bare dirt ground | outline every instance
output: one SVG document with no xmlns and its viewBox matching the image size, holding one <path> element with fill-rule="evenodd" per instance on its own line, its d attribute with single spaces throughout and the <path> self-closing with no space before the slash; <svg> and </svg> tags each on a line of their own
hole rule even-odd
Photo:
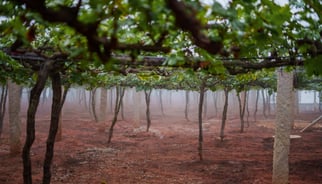
<svg viewBox="0 0 322 184">
<path fill-rule="evenodd" d="M 213 118 L 205 121 L 204 126 L 204 161 L 199 161 L 197 149 L 198 141 L 198 126 L 196 121 L 188 121 L 172 116 L 178 112 L 168 113 L 165 117 L 157 116 L 152 116 L 151 132 L 145 132 L 144 119 L 141 127 L 135 127 L 130 118 L 117 122 L 112 143 L 107 146 L 107 133 L 101 130 L 110 125 L 110 121 L 99 123 L 92 122 L 86 113 L 74 112 L 66 110 L 64 114 L 63 131 L 63 139 L 55 144 L 55 152 L 52 170 L 53 174 L 52 179 L 52 184 L 111 184 L 115 183 L 128 184 L 132 183 L 183 184 L 267 184 L 271 183 L 272 167 L 272 161 L 274 125 L 272 117 L 266 120 L 262 119 L 255 123 L 251 121 L 249 126 L 244 133 L 239 133 L 239 122 L 237 118 L 227 120 L 226 137 L 223 143 L 218 140 L 220 121 Z M 290 184 L 317 184 L 322 182 L 322 129 L 321 122 L 305 133 L 299 133 L 300 128 L 304 127 L 311 120 L 319 114 L 302 114 L 298 119 L 293 134 L 302 135 L 301 139 L 293 139 L 291 143 L 290 166 Z M 22 183 L 22 160 L 20 155 L 10 156 L 8 142 L 8 129 L 4 133 L 0 147 L 0 184 L 15 184 Z M 37 116 L 36 139 L 32 149 L 33 179 L 36 184 L 41 182 L 46 138 L 48 129 L 49 117 L 45 112 Z"/>
</svg>

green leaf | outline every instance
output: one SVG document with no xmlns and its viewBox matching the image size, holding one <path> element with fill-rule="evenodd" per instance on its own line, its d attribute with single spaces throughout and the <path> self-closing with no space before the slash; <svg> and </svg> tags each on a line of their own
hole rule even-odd
<svg viewBox="0 0 322 184">
<path fill-rule="evenodd" d="M 309 76 L 315 75 L 318 76 L 322 76 L 322 55 L 319 55 L 319 56 L 312 58 L 308 59 L 305 61 L 305 65 L 306 71 L 307 71 Z"/>
</svg>

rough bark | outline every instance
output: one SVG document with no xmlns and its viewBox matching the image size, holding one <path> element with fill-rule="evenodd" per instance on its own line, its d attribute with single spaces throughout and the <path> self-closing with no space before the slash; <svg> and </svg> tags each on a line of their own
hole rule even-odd
<svg viewBox="0 0 322 184">
<path fill-rule="evenodd" d="M 223 111 L 222 116 L 222 120 L 220 132 L 220 137 L 222 143 L 223 141 L 225 136 L 224 135 L 225 126 L 226 122 L 227 115 L 228 105 L 228 101 L 229 91 L 226 87 L 224 90 L 224 94 L 225 98 Z"/>
<path fill-rule="evenodd" d="M 49 184 L 51 180 L 51 166 L 54 154 L 54 147 L 57 131 L 58 129 L 60 113 L 63 105 L 62 90 L 61 78 L 59 73 L 53 73 L 50 75 L 52 82 L 52 86 L 53 96 L 52 103 L 51 118 L 49 132 L 46 143 L 46 151 L 44 163 L 43 168 L 43 184 Z"/>
<path fill-rule="evenodd" d="M 119 110 L 120 112 L 120 109 L 123 99 L 125 91 L 125 88 L 123 87 L 117 86 L 116 89 L 116 98 L 114 110 L 114 115 L 109 131 L 108 142 L 107 142 L 108 144 L 111 143 L 112 138 L 113 134 L 114 127 L 117 121 Z"/>
<path fill-rule="evenodd" d="M 21 130 L 20 123 L 21 125 L 20 110 L 21 100 L 22 90 L 22 86 L 20 86 L 11 81 L 8 82 L 9 96 L 9 117 L 10 137 L 10 154 L 14 155 L 20 153 L 21 151 L 21 143 L 20 138 L 21 134 Z"/>
<path fill-rule="evenodd" d="M 30 150 L 34 141 L 35 137 L 35 116 L 39 103 L 41 93 L 43 90 L 49 75 L 48 72 L 51 68 L 53 63 L 51 60 L 46 62 L 38 73 L 38 75 L 36 83 L 30 92 L 30 96 L 28 109 L 27 113 L 26 134 L 25 143 L 23 149 L 22 157 L 23 161 L 23 176 L 24 184 L 32 184 L 32 171 L 30 154 Z"/>
<path fill-rule="evenodd" d="M 145 95 L 146 107 L 146 112 L 147 126 L 146 131 L 148 132 L 151 125 L 151 121 L 150 108 L 150 103 L 151 97 L 150 99 L 151 95 L 152 89 L 148 89 L 150 90 L 144 90 Z"/>
<path fill-rule="evenodd" d="M 63 121 L 62 119 L 63 115 L 63 111 L 61 110 L 59 117 L 58 128 L 55 141 L 58 142 L 62 140 L 63 130 L 61 129 L 63 129 L 62 125 Z"/>
<path fill-rule="evenodd" d="M 273 171 L 272 184 L 288 184 L 289 168 L 289 164 L 288 160 L 290 145 L 290 140 L 291 126 L 293 118 L 293 113 L 294 113 L 292 108 L 294 101 L 292 97 L 293 93 L 293 73 L 289 73 L 281 70 L 278 71 L 277 95 L 277 99 L 276 124 L 274 144 L 273 165 Z"/>
<path fill-rule="evenodd" d="M 6 84 L 1 87 L 0 104 L 0 138 L 1 138 L 3 127 L 3 123 L 6 110 L 6 104 L 7 98 L 8 88 L 7 84 Z"/>
</svg>

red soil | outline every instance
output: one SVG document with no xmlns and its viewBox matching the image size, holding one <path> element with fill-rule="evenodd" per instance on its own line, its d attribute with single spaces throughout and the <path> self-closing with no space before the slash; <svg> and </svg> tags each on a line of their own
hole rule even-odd
<svg viewBox="0 0 322 184">
<path fill-rule="evenodd" d="M 131 119 L 117 122 L 112 143 L 107 146 L 107 133 L 101 130 L 110 125 L 110 121 L 103 123 L 96 123 L 90 120 L 87 114 L 65 112 L 63 124 L 63 139 L 56 143 L 52 172 L 52 184 L 85 184 L 89 183 L 106 184 L 120 183 L 125 184 L 135 183 L 186 184 L 260 184 L 271 183 L 272 167 L 273 137 L 274 132 L 272 120 L 261 120 L 256 123 L 252 121 L 244 133 L 239 133 L 239 119 L 229 119 L 226 128 L 226 136 L 223 143 L 218 138 L 220 125 L 220 121 L 213 119 L 206 120 L 204 124 L 204 161 L 199 161 L 197 149 L 198 143 L 198 126 L 196 122 L 188 122 L 183 119 L 168 115 L 164 117 L 152 116 L 151 132 L 145 132 L 144 120 L 141 128 L 135 128 Z M 297 121 L 293 134 L 302 135 L 301 139 L 293 139 L 291 143 L 290 166 L 290 184 L 317 184 L 322 182 L 322 131 L 321 124 L 316 125 L 307 132 L 299 133 L 299 129 L 305 126 L 309 120 L 314 119 L 315 115 L 301 116 L 307 121 Z M 13 184 L 22 183 L 22 160 L 20 155 L 9 156 L 8 135 L 8 130 L 4 132 L 0 149 L 0 184 Z M 34 183 L 41 183 L 42 169 L 49 118 L 48 114 L 37 116 L 36 139 L 31 151 Z"/>
</svg>

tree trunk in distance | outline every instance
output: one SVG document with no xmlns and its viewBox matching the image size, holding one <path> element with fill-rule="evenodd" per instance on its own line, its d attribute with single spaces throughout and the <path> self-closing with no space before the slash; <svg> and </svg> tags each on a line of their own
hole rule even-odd
<svg viewBox="0 0 322 184">
<path fill-rule="evenodd" d="M 147 126 L 146 131 L 148 132 L 151 125 L 151 121 L 150 110 L 150 102 L 151 98 L 150 98 L 152 91 L 152 89 L 148 89 L 150 90 L 144 90 L 145 95 L 146 107 L 146 112 Z"/>
<path fill-rule="evenodd" d="M 258 108 L 259 96 L 259 92 L 261 91 L 257 90 L 256 89 L 256 94 L 255 107 L 253 117 L 254 115 L 254 122 L 258 121 L 257 120 L 257 114 Z"/>
<path fill-rule="evenodd" d="M 8 90 L 8 85 L 6 84 L 1 87 L 0 104 L 0 140 L 1 138 L 1 137 L 3 129 L 3 123 L 6 110 L 6 105 Z"/>
<path fill-rule="evenodd" d="M 83 87 L 82 92 L 83 90 L 82 94 L 84 99 L 83 98 L 84 102 L 84 107 L 86 110 L 89 109 L 88 105 L 89 107 L 87 99 L 86 91 Z"/>
<path fill-rule="evenodd" d="M 200 161 L 204 160 L 203 159 L 203 128 L 202 123 L 203 119 L 203 111 L 205 90 L 205 81 L 202 81 L 202 83 L 200 87 L 199 101 L 198 112 L 198 122 L 199 128 L 198 145 L 198 152 Z"/>
<path fill-rule="evenodd" d="M 319 94 L 319 112 L 322 112 L 322 91 L 320 91 Z"/>
<path fill-rule="evenodd" d="M 266 111 L 266 100 L 265 93 L 264 89 L 261 90 L 263 105 L 263 115 L 266 119 L 267 118 Z"/>
<path fill-rule="evenodd" d="M 237 97 L 239 105 L 239 112 L 241 124 L 240 132 L 243 133 L 244 131 L 244 123 L 245 125 L 244 118 L 245 111 L 246 101 L 246 92 L 244 91 L 240 92 L 238 92 L 237 95 Z"/>
<path fill-rule="evenodd" d="M 109 144 L 110 144 L 113 134 L 114 127 L 117 121 L 119 110 L 120 112 L 120 109 L 123 99 L 125 91 L 125 88 L 123 87 L 117 86 L 116 89 L 116 98 L 114 110 L 114 116 L 109 130 L 108 143 Z"/>
<path fill-rule="evenodd" d="M 82 89 L 78 88 L 76 92 L 77 92 L 77 97 L 78 105 L 82 105 L 84 98 L 82 96 Z"/>
<path fill-rule="evenodd" d="M 249 95 L 250 91 L 246 91 L 246 103 L 245 101 L 246 105 L 246 110 L 247 114 L 246 119 L 247 127 L 251 126 L 249 124 L 249 118 L 250 114 L 249 107 Z"/>
<path fill-rule="evenodd" d="M 163 103 L 162 93 L 162 89 L 160 89 L 159 92 L 159 97 L 160 105 L 162 116 L 165 116 L 164 108 Z"/>
<path fill-rule="evenodd" d="M 207 100 L 208 102 L 207 97 L 208 99 L 207 91 L 204 91 L 204 97 L 203 101 L 204 99 L 203 106 L 204 104 L 203 109 L 203 119 L 207 120 L 208 119 L 207 116 L 208 109 L 208 105 Z"/>
<path fill-rule="evenodd" d="M 107 89 L 103 87 L 101 87 L 100 90 L 100 103 L 99 122 L 103 122 L 106 121 L 107 105 Z"/>
<path fill-rule="evenodd" d="M 93 94 L 92 90 L 89 91 L 88 104 L 88 112 L 90 113 L 91 119 L 93 117 L 92 106 L 92 92 Z"/>
<path fill-rule="evenodd" d="M 224 135 L 225 125 L 227 117 L 228 103 L 229 90 L 226 87 L 224 90 L 224 94 L 225 98 L 223 111 L 222 118 L 222 122 L 220 132 L 220 137 L 222 143 L 224 139 Z"/>
<path fill-rule="evenodd" d="M 141 92 L 137 91 L 135 90 L 137 89 L 135 89 L 133 97 L 134 107 L 133 109 L 134 113 L 134 124 L 136 128 L 139 128 L 141 123 L 141 96 Z"/>
<path fill-rule="evenodd" d="M 61 141 L 62 139 L 62 127 L 63 119 L 62 121 L 63 117 L 63 105 L 65 102 L 70 86 L 69 84 L 68 86 L 64 87 L 63 93 L 62 96 L 61 107 L 62 105 L 59 116 L 58 128 L 56 136 L 56 141 Z"/>
<path fill-rule="evenodd" d="M 92 111 L 95 122 L 98 122 L 99 121 L 98 118 L 96 110 L 96 94 L 97 88 L 95 88 L 92 90 L 91 103 Z"/>
<path fill-rule="evenodd" d="M 215 117 L 217 117 L 218 113 L 217 100 L 217 95 L 218 95 L 216 91 L 214 92 L 213 93 L 214 106 L 215 112 Z"/>
<path fill-rule="evenodd" d="M 290 140 L 291 126 L 293 118 L 293 110 L 292 106 L 294 105 L 294 101 L 292 97 L 293 91 L 293 73 L 290 73 L 280 70 L 276 72 L 278 76 L 277 89 L 277 100 L 276 98 L 277 104 L 276 116 L 275 133 L 274 146 L 273 161 L 273 169 L 272 184 L 288 184 L 289 168 L 289 164 L 288 160 L 290 145 Z"/>
<path fill-rule="evenodd" d="M 20 86 L 9 80 L 8 82 L 9 96 L 9 117 L 10 137 L 10 154 L 13 155 L 17 154 L 21 152 L 21 143 L 20 139 L 21 133 L 21 129 L 20 125 L 21 123 L 20 112 L 21 100 L 22 90 L 22 86 Z"/>
<path fill-rule="evenodd" d="M 267 94 L 266 98 L 267 96 L 266 104 L 269 117 L 271 114 L 271 102 L 270 104 L 271 100 L 271 94 L 267 93 Z"/>
<path fill-rule="evenodd" d="M 124 107 L 124 100 L 122 99 L 120 106 L 121 115 L 121 119 L 124 120 L 125 120 Z M 125 86 L 123 90 L 125 91 L 126 90 Z"/>
<path fill-rule="evenodd" d="M 191 121 L 189 119 L 189 113 L 188 115 L 189 111 L 189 92 L 190 91 L 186 90 L 185 97 L 185 118 L 187 121 Z"/>
<path fill-rule="evenodd" d="M 109 112 L 112 113 L 113 111 L 113 102 L 114 94 L 113 96 L 114 91 L 113 93 L 114 89 L 115 88 L 110 88 L 109 91 L 109 96 L 110 100 L 108 101 L 110 101 L 109 106 Z"/>
<path fill-rule="evenodd" d="M 47 101 L 47 99 L 50 97 L 48 96 L 47 95 L 47 91 L 50 91 L 50 88 L 46 87 L 45 87 L 42 93 L 41 98 L 41 105 L 45 105 Z"/>
<path fill-rule="evenodd" d="M 314 103 L 313 101 L 314 108 L 314 112 L 318 112 L 319 111 L 319 107 L 317 102 L 317 98 L 318 92 L 316 91 L 312 92 L 314 93 Z"/>
</svg>

